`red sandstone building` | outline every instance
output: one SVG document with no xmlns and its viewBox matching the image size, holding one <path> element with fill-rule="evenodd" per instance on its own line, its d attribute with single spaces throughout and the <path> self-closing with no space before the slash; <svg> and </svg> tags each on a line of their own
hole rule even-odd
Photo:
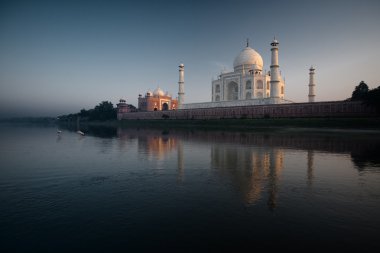
<svg viewBox="0 0 380 253">
<path fill-rule="evenodd" d="M 117 105 L 117 117 L 120 121 L 125 113 L 135 112 L 136 110 L 137 109 L 133 106 L 126 103 L 126 100 L 122 99 L 120 99 L 118 104 Z"/>
<path fill-rule="evenodd" d="M 159 111 L 176 110 L 178 107 L 178 101 L 177 99 L 173 99 L 171 95 L 167 92 L 166 93 L 159 88 L 157 88 L 153 93 L 149 91 L 145 94 L 145 97 L 142 97 L 142 95 L 139 95 L 138 102 L 138 110 L 141 111 Z"/>
</svg>

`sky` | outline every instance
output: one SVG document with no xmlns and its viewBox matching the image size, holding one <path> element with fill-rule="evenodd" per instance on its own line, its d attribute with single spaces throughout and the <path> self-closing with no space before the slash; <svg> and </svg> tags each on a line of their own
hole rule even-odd
<svg viewBox="0 0 380 253">
<path fill-rule="evenodd" d="M 317 1 L 313 0 L 291 1 L 246 1 L 242 0 L 222 1 L 164 1 L 102 1 L 98 0 L 86 1 L 38 1 L 0 0 L 0 116 L 51 116 L 79 112 L 82 108 L 91 109 L 102 101 L 110 101 L 115 105 L 121 97 L 136 106 L 138 95 L 158 87 L 176 96 L 178 92 L 178 64 L 185 64 L 185 103 L 211 101 L 211 81 L 223 70 L 233 70 L 233 61 L 244 47 L 248 37 L 251 46 L 263 57 L 265 69 L 270 70 L 270 43 L 275 35 L 279 43 L 279 59 L 280 69 L 285 80 L 285 98 L 297 102 L 307 101 L 309 69 L 312 64 L 316 70 L 316 101 L 342 100 L 350 97 L 355 86 L 363 79 L 371 89 L 380 85 L 380 77 L 378 73 L 380 54 L 380 0 L 342 1 Z"/>
</svg>

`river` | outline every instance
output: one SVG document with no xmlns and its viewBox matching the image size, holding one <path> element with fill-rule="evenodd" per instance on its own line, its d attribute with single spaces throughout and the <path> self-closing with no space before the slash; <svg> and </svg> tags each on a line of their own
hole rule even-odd
<svg viewBox="0 0 380 253">
<path fill-rule="evenodd" d="M 297 129 L 263 129 L 239 132 L 227 131 L 133 128 L 108 128 L 100 127 L 85 129 L 85 137 L 64 128 L 59 135 L 55 127 L 16 127 L 2 126 L 0 134 L 0 252 L 68 252 L 79 251 L 102 252 L 236 252 L 277 249 L 318 249 L 327 250 L 333 247 L 370 251 L 380 247 L 378 236 L 380 229 L 380 137 L 379 133 L 301 130 Z"/>
</svg>

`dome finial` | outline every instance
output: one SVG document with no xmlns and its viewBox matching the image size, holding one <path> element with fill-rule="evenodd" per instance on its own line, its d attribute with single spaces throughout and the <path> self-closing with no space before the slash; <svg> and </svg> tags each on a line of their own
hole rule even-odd
<svg viewBox="0 0 380 253">
<path fill-rule="evenodd" d="M 275 35 L 274 38 L 271 44 L 271 46 L 272 46 L 276 47 L 279 43 L 276 39 Z"/>
<path fill-rule="evenodd" d="M 249 47 L 249 38 L 247 38 L 246 41 L 246 47 Z"/>
</svg>

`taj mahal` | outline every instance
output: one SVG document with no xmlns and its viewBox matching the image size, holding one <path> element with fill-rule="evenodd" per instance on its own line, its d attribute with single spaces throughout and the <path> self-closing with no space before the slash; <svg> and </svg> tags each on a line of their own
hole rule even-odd
<svg viewBox="0 0 380 253">
<path fill-rule="evenodd" d="M 184 76 L 185 66 L 181 63 L 179 67 L 178 98 L 173 98 L 169 92 L 165 92 L 159 88 L 153 91 L 146 91 L 145 96 L 139 95 L 138 100 L 138 111 L 161 111 L 189 109 L 225 107 L 283 104 L 294 103 L 285 98 L 285 81 L 281 74 L 279 62 L 279 42 L 274 38 L 270 44 L 271 57 L 270 70 L 266 72 L 263 68 L 264 64 L 262 57 L 257 51 L 250 47 L 248 39 L 246 45 L 233 60 L 233 72 L 222 72 L 216 79 L 211 81 L 211 101 L 199 103 L 185 103 L 185 80 Z M 314 102 L 315 96 L 314 69 L 312 66 L 309 70 L 309 102 Z M 125 100 L 119 100 L 121 101 L 118 105 L 118 111 L 121 113 L 129 112 L 129 108 L 125 106 Z"/>
<path fill-rule="evenodd" d="M 233 62 L 233 71 L 220 73 L 217 78 L 211 81 L 211 101 L 198 103 L 186 103 L 185 90 L 185 66 L 182 62 L 179 66 L 178 97 L 173 97 L 170 92 L 165 92 L 160 88 L 156 88 L 153 92 L 149 90 L 143 95 L 138 95 L 138 109 L 134 108 L 128 105 L 122 98 L 117 105 L 117 119 L 122 120 L 159 120 L 163 119 L 196 120 L 231 119 L 283 118 L 348 117 L 357 117 L 372 116 L 376 114 L 375 108 L 370 108 L 360 101 L 315 101 L 315 69 L 311 66 L 309 70 L 308 99 L 304 102 L 294 102 L 287 99 L 285 80 L 281 74 L 279 60 L 279 41 L 275 38 L 269 43 L 271 57 L 270 70 L 265 72 L 263 59 L 257 51 L 250 47 L 248 41 L 243 49 L 238 53 Z"/>
<path fill-rule="evenodd" d="M 273 97 L 284 99 L 284 82 L 279 71 L 278 58 L 278 41 L 275 40 L 271 43 L 272 47 L 272 60 L 271 71 L 263 72 L 263 60 L 260 54 L 250 47 L 248 41 L 246 46 L 235 59 L 233 64 L 234 70 L 233 72 L 223 73 L 217 79 L 212 82 L 212 101 L 225 101 L 244 100 L 268 98 Z"/>
</svg>

